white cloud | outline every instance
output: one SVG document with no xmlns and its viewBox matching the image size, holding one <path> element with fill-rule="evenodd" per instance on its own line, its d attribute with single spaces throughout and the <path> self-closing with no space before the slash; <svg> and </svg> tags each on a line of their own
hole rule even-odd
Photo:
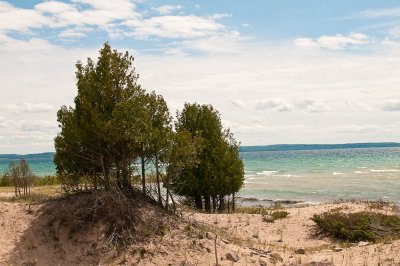
<svg viewBox="0 0 400 266">
<path fill-rule="evenodd" d="M 31 30 L 45 28 L 63 28 L 71 26 L 81 26 L 88 25 L 104 27 L 115 21 L 119 21 L 129 19 L 140 18 L 140 14 L 136 11 L 136 7 L 134 3 L 128 0 L 115 0 L 111 2 L 96 0 L 73 0 L 71 4 L 57 1 L 48 1 L 37 4 L 33 9 L 18 8 L 6 3 L 2 2 L 0 6 L 0 31 L 6 32 L 13 31 L 29 32 Z"/>
<path fill-rule="evenodd" d="M 163 15 L 166 15 L 172 13 L 173 11 L 182 9 L 182 6 L 180 5 L 165 5 L 155 8 L 152 9 L 156 10 L 159 14 Z"/>
<path fill-rule="evenodd" d="M 267 110 L 271 110 L 279 112 L 282 112 L 293 111 L 294 107 L 293 104 L 290 103 L 280 99 L 271 99 L 267 100 L 264 100 L 255 102 L 255 109 L 259 111 Z"/>
<path fill-rule="evenodd" d="M 400 7 L 392 7 L 394 8 L 382 9 L 371 9 L 365 10 L 359 13 L 360 16 L 369 18 L 386 17 L 391 17 L 396 16 L 394 17 L 400 16 Z"/>
<path fill-rule="evenodd" d="M 387 101 L 382 104 L 382 109 L 385 111 L 400 111 L 400 100 L 390 100 L 392 101 Z"/>
<path fill-rule="evenodd" d="M 53 132 L 55 134 L 57 131 L 57 125 L 55 121 L 39 120 L 22 120 L 17 123 L 17 127 L 23 132 L 40 132 L 49 133 Z M 26 137 L 30 137 L 29 135 Z"/>
<path fill-rule="evenodd" d="M 389 29 L 389 34 L 398 37 L 396 36 L 400 36 L 400 26 L 396 26 Z"/>
<path fill-rule="evenodd" d="M 58 34 L 58 37 L 63 38 L 72 38 L 81 37 L 85 37 L 88 32 L 92 31 L 92 28 L 86 27 L 74 27 L 76 28 L 71 28 L 64 30 Z"/>
<path fill-rule="evenodd" d="M 306 38 L 299 38 L 295 39 L 295 45 L 304 48 L 323 48 L 337 50 L 343 49 L 349 46 L 355 47 L 353 46 L 364 45 L 370 43 L 370 37 L 364 34 L 360 33 L 350 33 L 352 34 L 345 35 L 337 34 L 332 36 L 324 35 L 316 39 Z"/>
<path fill-rule="evenodd" d="M 233 106 L 237 108 L 242 108 L 246 107 L 246 105 L 242 100 L 238 99 L 234 99 L 230 100 L 230 101 L 232 105 Z"/>
<path fill-rule="evenodd" d="M 294 104 L 295 107 L 299 110 L 304 110 L 312 113 L 316 113 L 323 112 L 328 110 L 327 105 L 320 102 L 314 101 L 316 100 L 304 99 L 306 100 L 296 101 Z"/>
<path fill-rule="evenodd" d="M 128 0 L 115 0 L 111 1 L 97 0 L 72 0 L 72 2 L 80 4 L 86 4 L 92 7 L 96 11 L 100 11 L 96 14 L 100 15 L 101 13 L 110 19 L 119 19 L 130 18 L 133 16 L 138 16 L 138 13 L 135 12 L 135 5 L 132 1 Z"/>
<path fill-rule="evenodd" d="M 215 14 L 211 16 L 212 18 L 212 19 L 216 20 L 221 19 L 227 17 L 232 17 L 232 14 L 222 13 L 218 13 L 216 14 Z"/>
<path fill-rule="evenodd" d="M 320 48 L 320 46 L 317 41 L 314 40 L 310 38 L 296 38 L 294 41 L 296 46 L 302 47 L 305 48 Z"/>
<path fill-rule="evenodd" d="M 210 16 L 204 17 L 193 16 L 163 16 L 143 19 L 137 16 L 128 20 L 137 22 L 137 27 L 132 25 L 130 31 L 142 38 L 156 37 L 179 38 L 165 46 L 171 56 L 134 52 L 136 68 L 140 75 L 139 83 L 149 90 L 155 90 L 164 96 L 170 107 L 172 113 L 186 102 L 210 103 L 220 110 L 224 122 L 230 125 L 237 139 L 245 145 L 281 143 L 319 143 L 383 141 L 397 141 L 400 130 L 397 112 L 385 112 L 385 108 L 396 109 L 396 104 L 386 105 L 387 99 L 400 99 L 398 87 L 400 83 L 400 44 L 390 38 L 381 43 L 371 41 L 361 35 L 348 35 L 340 36 L 354 40 L 338 41 L 304 38 L 305 46 L 282 42 L 276 43 L 262 43 L 244 38 Z M 0 68 L 2 72 L 2 87 L 0 128 L 0 153 L 17 151 L 32 152 L 51 150 L 56 132 L 56 111 L 61 104 L 71 105 L 76 94 L 75 62 L 90 57 L 96 59 L 98 47 L 92 49 L 64 48 L 37 37 L 29 37 L 19 40 L 0 32 Z M 71 25 L 60 30 L 68 33 L 67 29 L 75 29 L 78 34 L 83 27 L 97 29 L 85 22 L 86 18 L 79 17 L 86 11 L 100 11 L 100 6 L 95 7 L 74 3 L 72 12 L 54 9 L 55 15 L 48 16 L 60 25 Z M 120 20 L 107 17 L 104 21 L 96 22 L 102 29 L 122 35 L 127 31 L 119 31 Z M 344 51 L 336 47 L 360 46 L 365 41 L 368 49 L 355 53 Z M 326 48 L 334 46 L 334 51 L 323 49 L 301 49 L 307 46 Z M 192 50 L 205 52 L 191 55 Z M 123 52 L 123 46 L 112 46 Z M 24 111 L 16 112 L 17 107 Z M 33 106 L 24 106 L 28 102 Z M 79 16 L 75 21 L 72 16 Z M 94 15 L 88 21 L 94 20 Z"/>
<path fill-rule="evenodd" d="M 213 19 L 209 19 L 193 15 L 188 15 L 184 16 L 166 16 L 152 17 L 148 19 L 140 20 L 126 20 L 123 24 L 129 27 L 133 30 L 130 34 L 134 36 L 143 38 L 151 36 L 166 38 L 192 38 L 203 37 L 215 34 L 225 29 L 223 25 L 218 23 Z"/>
<path fill-rule="evenodd" d="M 54 111 L 54 106 L 50 104 L 46 103 L 23 103 L 21 104 L 6 104 L 0 105 L 0 110 L 7 111 L 11 111 L 17 114 L 24 113 L 37 113 Z"/>
<path fill-rule="evenodd" d="M 74 7 L 71 5 L 63 2 L 55 1 L 48 1 L 37 4 L 35 7 L 36 10 L 47 13 L 57 14 L 69 11 L 76 11 L 75 7 Z"/>
<path fill-rule="evenodd" d="M 0 138 L 5 141 L 0 142 L 0 153 L 18 153 L 22 154 L 34 152 L 50 151 L 54 149 L 53 139 L 57 132 L 57 126 L 55 121 L 41 120 L 23 120 L 7 119 L 0 117 Z"/>
<path fill-rule="evenodd" d="M 298 100 L 289 101 L 291 100 L 275 99 L 269 99 L 265 100 L 258 100 L 251 105 L 254 105 L 256 110 L 260 111 L 269 110 L 279 112 L 287 112 L 302 111 L 306 111 L 312 113 L 317 113 L 324 112 L 328 110 L 326 105 L 311 99 Z"/>
<path fill-rule="evenodd" d="M 39 12 L 37 10 L 17 8 L 7 3 L 1 2 L 0 9 L 0 31 L 15 31 L 28 32 L 32 28 L 41 28 L 46 25 L 49 25 L 51 21 L 48 17 L 44 16 Z"/>
<path fill-rule="evenodd" d="M 284 143 L 291 141 L 299 143 L 316 142 L 323 143 L 371 141 L 395 141 L 399 139 L 395 132 L 400 126 L 392 126 L 398 119 L 395 112 L 385 112 L 376 104 L 391 98 L 400 98 L 398 87 L 400 83 L 400 48 L 393 40 L 390 44 L 371 43 L 363 53 L 352 53 L 340 50 L 306 50 L 283 43 L 276 45 L 265 43 L 260 44 L 245 40 L 242 44 L 243 48 L 234 50 L 232 54 L 218 53 L 210 55 L 196 56 L 184 55 L 172 57 L 140 56 L 136 57 L 141 77 L 140 82 L 145 88 L 154 88 L 165 97 L 167 101 L 177 108 L 182 108 L 184 102 L 199 102 L 212 104 L 220 111 L 224 120 L 231 121 L 232 130 L 240 141 L 245 145 L 253 144 Z M 342 130 L 348 125 L 356 125 L 367 128 L 371 124 L 375 124 L 380 128 L 356 134 Z M 259 121 L 258 125 L 248 121 Z"/>
<path fill-rule="evenodd" d="M 236 53 L 243 48 L 242 39 L 239 32 L 231 31 L 231 32 L 224 34 L 217 35 L 204 38 L 201 38 L 193 40 L 185 40 L 179 44 L 180 49 L 188 51 L 194 50 L 210 54 L 221 54 L 225 53 L 228 54 L 232 54 Z"/>
<path fill-rule="evenodd" d="M 217 22 L 217 20 L 231 15 L 223 13 L 219 13 L 207 16 L 185 15 L 168 15 L 174 11 L 182 9 L 182 5 L 165 5 L 155 9 L 162 15 L 144 18 L 145 10 L 138 11 L 135 3 L 129 0 L 115 0 L 110 2 L 101 0 L 73 0 L 69 3 L 57 1 L 46 1 L 38 4 L 33 8 L 29 9 L 23 8 L 19 8 L 7 3 L 2 3 L 0 7 L 0 33 L 7 33 L 12 31 L 27 32 L 34 33 L 34 30 L 46 28 L 56 29 L 60 38 L 77 38 L 84 37 L 90 28 L 92 30 L 95 28 L 106 31 L 113 38 L 132 36 L 141 39 L 153 37 L 156 38 L 182 38 L 189 39 L 213 36 L 230 33 L 223 24 Z"/>
</svg>

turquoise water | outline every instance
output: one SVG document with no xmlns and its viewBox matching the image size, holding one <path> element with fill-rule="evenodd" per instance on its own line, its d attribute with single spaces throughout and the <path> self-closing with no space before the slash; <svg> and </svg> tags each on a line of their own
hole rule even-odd
<svg viewBox="0 0 400 266">
<path fill-rule="evenodd" d="M 53 175 L 56 173 L 56 169 L 53 160 L 54 153 L 43 153 L 41 154 L 32 154 L 24 155 L 4 154 L 0 155 L 0 175 L 4 173 L 7 169 L 10 161 L 13 160 L 25 159 L 29 165 L 34 175 L 40 176 Z"/>
<path fill-rule="evenodd" d="M 261 202 L 268 202 L 268 200 L 295 200 L 307 202 L 322 202 L 340 199 L 387 200 L 400 202 L 400 147 L 373 147 L 369 144 L 361 145 L 347 144 L 343 145 L 329 145 L 325 146 L 317 145 L 300 145 L 290 146 L 284 145 L 260 147 L 241 147 L 240 155 L 243 159 L 245 170 L 245 183 L 238 195 L 244 198 L 261 200 Z M 29 164 L 35 175 L 42 176 L 55 174 L 55 167 L 53 163 L 53 153 L 42 153 L 22 156 Z M 18 155 L 0 155 L 0 174 L 5 171 L 10 160 L 22 157 Z"/>
<path fill-rule="evenodd" d="M 322 202 L 341 199 L 385 200 L 400 201 L 400 147 L 381 147 L 379 148 L 358 148 L 336 149 L 268 151 L 246 152 L 241 153 L 245 168 L 245 184 L 239 195 L 245 198 L 252 198 L 262 200 L 297 200 L 307 202 Z"/>
</svg>

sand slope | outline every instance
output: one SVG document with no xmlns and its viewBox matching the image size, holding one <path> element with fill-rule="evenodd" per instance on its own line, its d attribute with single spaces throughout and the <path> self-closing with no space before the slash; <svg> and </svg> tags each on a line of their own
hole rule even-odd
<svg viewBox="0 0 400 266">
<path fill-rule="evenodd" d="M 220 265 L 400 265 L 400 240 L 384 244 L 370 244 L 360 247 L 356 244 L 336 251 L 333 250 L 341 246 L 336 240 L 319 235 L 314 224 L 309 218 L 315 213 L 320 213 L 333 208 L 341 208 L 346 211 L 370 210 L 367 204 L 359 203 L 324 204 L 322 205 L 288 209 L 290 213 L 288 218 L 269 223 L 264 222 L 260 214 L 209 214 L 186 211 L 182 213 L 183 219 L 178 223 L 171 224 L 162 235 L 153 235 L 143 242 L 132 245 L 110 258 L 104 252 L 104 229 L 100 225 L 77 235 L 71 235 L 59 225 L 60 221 L 54 220 L 49 224 L 52 214 L 46 204 L 30 206 L 23 203 L 14 203 L 0 202 L 0 265 L 105 265 L 109 264 L 132 265 L 215 265 L 217 250 L 217 258 Z M 149 218 L 160 219 L 162 218 L 151 213 L 145 213 Z M 296 254 L 300 249 L 304 249 L 305 254 Z M 153 226 L 148 230 L 157 230 Z M 385 212 L 390 212 L 390 210 L 379 210 Z"/>
</svg>

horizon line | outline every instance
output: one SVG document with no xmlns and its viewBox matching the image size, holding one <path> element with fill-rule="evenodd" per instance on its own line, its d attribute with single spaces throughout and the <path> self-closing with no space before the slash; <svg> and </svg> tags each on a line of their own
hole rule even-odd
<svg viewBox="0 0 400 266">
<path fill-rule="evenodd" d="M 251 147 L 260 147 L 260 148 L 265 147 L 269 147 L 290 146 L 330 146 L 351 145 L 396 145 L 400 146 L 400 142 L 396 142 L 392 141 L 393 142 L 365 142 L 343 143 L 329 143 L 331 144 L 323 143 L 296 143 L 291 144 L 289 143 L 273 144 L 269 144 L 247 145 L 239 145 L 239 150 L 240 148 Z M 55 153 L 55 151 L 45 151 L 43 152 L 27 153 L 23 154 L 13 153 L 1 153 L 0 155 L 16 155 L 21 156 L 32 155 L 36 155 L 48 153 Z"/>
</svg>

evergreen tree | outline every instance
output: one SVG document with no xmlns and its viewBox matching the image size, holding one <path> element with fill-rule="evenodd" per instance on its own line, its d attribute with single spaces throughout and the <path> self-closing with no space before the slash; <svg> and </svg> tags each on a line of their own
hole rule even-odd
<svg viewBox="0 0 400 266">
<path fill-rule="evenodd" d="M 111 49 L 107 42 L 100 51 L 100 55 L 96 64 L 89 58 L 84 66 L 80 61 L 76 65 L 76 73 L 78 93 L 74 101 L 75 108 L 63 106 L 58 113 L 58 120 L 61 131 L 55 139 L 55 145 L 56 151 L 55 160 L 57 171 L 67 177 L 66 179 L 77 185 L 81 176 L 90 176 L 95 187 L 99 184 L 108 190 L 111 183 L 115 183 L 122 188 L 127 188 L 131 187 L 130 176 L 131 164 L 135 158 L 134 146 L 135 141 L 139 139 L 141 111 L 141 101 L 145 94 L 143 89 L 136 83 L 137 77 L 133 64 L 133 57 L 127 53 L 123 54 Z"/>
<path fill-rule="evenodd" d="M 244 179 L 243 164 L 239 156 L 238 149 L 238 145 L 229 130 L 224 130 L 221 123 L 219 112 L 209 105 L 189 104 L 185 104 L 184 109 L 177 116 L 176 128 L 177 132 L 186 131 L 190 132 L 193 137 L 202 138 L 202 144 L 201 150 L 198 156 L 199 164 L 185 169 L 174 185 L 174 191 L 179 194 L 194 199 L 196 207 L 203 208 L 203 200 L 205 210 L 210 211 L 218 205 L 221 210 L 225 208 L 224 203 L 225 196 L 230 195 L 236 192 L 242 187 Z"/>
</svg>

